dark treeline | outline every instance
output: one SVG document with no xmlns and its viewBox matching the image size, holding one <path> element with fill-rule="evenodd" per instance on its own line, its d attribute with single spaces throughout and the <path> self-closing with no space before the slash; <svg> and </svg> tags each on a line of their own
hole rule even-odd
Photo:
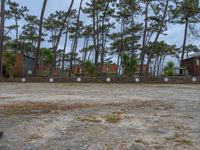
<svg viewBox="0 0 200 150">
<path fill-rule="evenodd" d="M 38 64 L 42 63 L 49 67 L 49 76 L 53 73 L 56 68 L 59 68 L 69 76 L 73 75 L 73 67 L 77 64 L 83 64 L 85 70 L 91 70 L 96 75 L 102 75 L 103 64 L 108 63 L 113 63 L 113 61 L 118 65 L 118 69 L 115 75 L 134 76 L 137 72 L 141 75 L 159 75 L 164 70 L 167 56 L 175 57 L 171 60 L 177 59 L 179 63 L 184 59 L 189 57 L 190 54 L 199 53 L 198 47 L 191 44 L 187 44 L 187 39 L 191 37 L 196 38 L 200 38 L 200 32 L 198 28 L 198 24 L 200 20 L 199 0 L 89 0 L 80 0 L 79 6 L 75 10 L 75 0 L 71 0 L 67 10 L 57 11 L 45 17 L 45 13 L 48 8 L 48 2 L 51 0 L 45 0 L 41 1 L 42 10 L 39 17 L 29 13 L 29 10 L 24 6 L 22 6 L 14 1 L 6 0 L 1 0 L 1 21 L 0 57 L 1 61 L 0 66 L 3 66 L 3 59 L 8 60 L 6 66 L 7 70 L 12 70 L 12 67 L 15 63 L 14 55 L 17 53 L 25 54 L 35 58 L 35 70 L 34 75 L 37 76 L 37 70 Z M 183 43 L 181 47 L 174 45 L 170 45 L 165 41 L 160 40 L 162 35 L 167 37 L 167 32 L 171 26 L 177 24 L 182 24 L 184 27 L 184 33 L 181 35 L 173 35 L 183 39 Z M 44 47 L 40 45 L 47 42 L 51 47 Z M 22 21 L 25 22 L 22 26 L 18 23 Z M 173 66 L 171 61 L 169 65 Z"/>
</svg>

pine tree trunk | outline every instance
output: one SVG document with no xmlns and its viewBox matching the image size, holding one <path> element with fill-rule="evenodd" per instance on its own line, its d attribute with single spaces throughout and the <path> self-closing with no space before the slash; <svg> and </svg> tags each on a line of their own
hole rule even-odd
<svg viewBox="0 0 200 150">
<path fill-rule="evenodd" d="M 63 50 L 62 63 L 62 68 L 61 66 L 62 70 L 63 71 L 64 71 L 65 57 L 66 50 L 68 41 L 68 34 L 69 32 L 68 31 L 70 19 L 69 17 L 67 24 L 67 30 L 65 36 L 65 41 Z"/>
<path fill-rule="evenodd" d="M 116 70 L 116 76 L 119 76 L 120 75 L 119 67 L 120 67 L 120 50 L 119 50 L 118 58 L 117 58 L 117 66 L 118 66 L 117 70 Z M 119 48 L 120 49 L 120 48 Z"/>
<path fill-rule="evenodd" d="M 105 35 L 106 37 L 105 33 L 106 34 L 104 30 L 105 23 L 105 19 L 107 11 L 109 7 L 110 2 L 107 2 L 107 4 L 105 10 L 103 14 L 102 23 L 102 44 L 100 45 L 102 45 L 101 60 L 101 75 L 103 75 L 102 71 L 103 71 L 104 58 L 105 52 L 106 39 Z"/>
<path fill-rule="evenodd" d="M 118 64 L 119 62 L 118 67 L 119 69 L 118 70 L 120 75 L 121 71 L 121 69 L 122 63 L 121 65 L 122 61 L 121 62 L 122 58 L 122 55 L 125 49 L 124 40 L 124 19 L 122 19 L 121 22 L 121 32 L 120 47 L 118 61 L 119 61 Z"/>
<path fill-rule="evenodd" d="M 157 68 L 157 76 L 159 76 L 161 64 L 162 60 L 162 56 L 160 56 L 160 57 Z"/>
<path fill-rule="evenodd" d="M 98 67 L 98 55 L 99 57 L 97 45 L 96 30 L 96 14 L 95 16 L 96 13 L 95 7 L 96 8 L 95 2 L 96 4 L 95 0 L 92 1 L 93 9 L 92 15 L 93 19 L 92 17 L 93 23 L 92 27 L 93 25 L 93 31 L 92 35 L 93 39 L 93 44 L 95 52 L 95 59 L 96 71 Z"/>
<path fill-rule="evenodd" d="M 34 76 L 37 76 L 37 70 L 38 66 L 39 56 L 41 44 L 42 34 L 43 24 L 43 20 L 46 7 L 47 3 L 48 0 L 44 0 L 42 9 L 40 17 L 40 21 L 39 32 L 38 41 L 36 51 L 35 61 L 34 70 Z"/>
<path fill-rule="evenodd" d="M 185 25 L 184 38 L 183 42 L 183 46 L 181 58 L 181 62 L 184 60 L 185 50 L 187 39 L 188 26 L 189 22 L 187 17 L 186 19 L 185 22 L 186 20 Z"/>
<path fill-rule="evenodd" d="M 73 69 L 73 61 L 74 53 L 72 51 L 74 43 L 74 40 L 72 40 L 71 46 L 71 50 L 69 64 L 69 77 L 73 76 L 72 75 Z"/>
<path fill-rule="evenodd" d="M 158 58 L 155 58 L 155 62 L 153 67 L 154 67 L 153 71 L 153 75 L 157 74 L 156 73 L 156 69 L 158 64 Z"/>
<path fill-rule="evenodd" d="M 74 66 L 76 63 L 76 55 L 78 40 L 79 29 L 80 15 L 82 6 L 83 0 L 81 0 L 80 3 L 80 4 L 77 17 L 76 31 L 75 36 L 75 41 L 73 46 L 72 51 L 75 55 L 73 60 L 74 62 Z"/>
<path fill-rule="evenodd" d="M 132 56 L 134 59 L 135 55 L 135 42 L 134 37 L 135 35 L 133 31 L 132 32 Z M 132 13 L 131 22 L 132 30 L 134 27 L 134 21 L 135 23 L 134 19 L 134 15 Z"/>
<path fill-rule="evenodd" d="M 100 40 L 99 29 L 99 14 L 97 11 L 96 18 L 97 18 L 96 27 L 97 39 L 96 37 L 97 41 L 97 51 L 95 55 L 95 59 L 96 71 L 96 77 L 100 71 L 101 68 L 100 67 L 98 63 L 99 63 L 98 60 L 99 62 L 99 58 L 100 48 L 99 50 L 100 46 L 99 48 L 100 44 Z"/>
<path fill-rule="evenodd" d="M 86 49 L 87 51 L 86 47 L 88 43 L 88 38 L 86 36 L 84 39 L 84 42 L 82 50 L 82 61 L 84 65 L 86 59 L 87 53 Z"/>
<path fill-rule="evenodd" d="M 4 19 L 5 5 L 5 0 L 1 0 L 0 4 L 1 3 L 0 7 L 1 5 L 1 11 L 0 16 L 1 14 L 0 18 L 1 16 L 0 21 L 1 19 L 0 26 L 0 77 L 4 76 L 3 75 L 2 72 L 3 74 L 3 58 L 4 44 Z"/>
<path fill-rule="evenodd" d="M 58 36 L 56 40 L 55 46 L 53 48 L 53 55 L 52 62 L 50 70 L 50 74 L 51 76 L 53 72 L 56 67 L 56 52 L 58 48 L 59 42 L 60 44 L 60 39 L 61 39 L 64 28 L 65 28 L 66 22 L 68 18 L 69 14 L 71 11 L 72 7 L 74 3 L 74 0 L 72 0 L 70 5 L 66 13 L 67 14 L 63 20 L 62 23 Z"/>
<path fill-rule="evenodd" d="M 167 13 L 169 2 L 169 0 L 167 0 L 165 6 L 164 12 L 162 17 L 161 24 L 157 33 L 153 44 L 153 48 L 150 50 L 150 54 L 148 59 L 147 62 L 146 74 L 148 74 L 149 68 L 150 63 L 151 65 L 151 61 L 154 51 L 156 45 L 159 37 L 161 33 L 164 26 L 164 24 Z"/>
<path fill-rule="evenodd" d="M 15 19 L 16 31 L 16 46 L 17 46 L 15 50 L 15 52 L 18 52 L 19 48 L 19 32 L 18 23 L 17 19 Z"/>
<path fill-rule="evenodd" d="M 145 51 L 146 41 L 146 37 L 148 25 L 148 10 L 149 4 L 147 1 L 145 9 L 145 23 L 143 36 L 142 49 L 140 59 L 140 76 L 143 75 L 143 69 L 145 56 L 146 49 Z"/>
</svg>

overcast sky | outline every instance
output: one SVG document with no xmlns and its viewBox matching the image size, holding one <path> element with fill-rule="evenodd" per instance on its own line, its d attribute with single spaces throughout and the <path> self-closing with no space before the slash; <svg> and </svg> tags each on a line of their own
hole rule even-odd
<svg viewBox="0 0 200 150">
<path fill-rule="evenodd" d="M 179 46 L 179 47 L 181 46 L 183 42 L 184 26 L 182 25 L 169 25 L 168 27 L 167 36 L 161 36 L 159 40 L 163 40 L 169 44 L 175 44 Z M 48 0 L 47 6 L 46 9 L 45 16 L 47 16 L 51 13 L 56 11 L 57 10 L 67 10 L 71 1 L 72 0 Z M 20 5 L 27 6 L 28 9 L 30 14 L 40 16 L 40 12 L 42 7 L 43 0 L 12 0 L 14 1 L 20 4 Z M 188 39 L 188 43 L 187 44 L 191 43 L 196 45 L 198 46 L 200 45 L 198 41 L 199 40 L 192 39 Z M 73 8 L 78 8 L 79 6 L 80 0 L 75 0 Z M 63 47 L 63 41 L 61 41 L 59 48 Z M 84 16 L 81 17 L 85 19 L 83 21 L 87 22 L 87 18 Z M 84 0 L 87 1 L 91 1 L 89 0 Z M 43 45 L 46 45 L 44 42 Z"/>
<path fill-rule="evenodd" d="M 48 17 L 50 13 L 54 13 L 57 10 L 67 10 L 69 7 L 71 0 L 48 0 L 46 9 L 45 13 L 45 17 Z M 28 8 L 29 12 L 29 14 L 33 15 L 37 15 L 39 17 L 41 12 L 43 1 L 44 0 L 11 0 L 20 4 L 20 6 L 26 6 Z M 74 3 L 73 8 L 79 8 L 79 6 L 80 0 L 75 0 Z M 64 42 L 64 41 L 62 38 L 59 45 L 59 48 L 63 48 Z M 43 46 L 50 46 L 50 43 L 43 42 L 42 45 Z M 19 24 L 22 26 L 24 22 L 22 19 Z M 15 32 L 14 33 L 13 31 L 11 36 L 15 37 Z M 6 22 L 9 24 L 11 24 L 11 22 Z M 82 47 L 81 43 L 79 46 L 80 47 Z M 86 21 L 85 18 L 84 16 L 84 21 Z M 84 0 L 87 1 L 89 0 Z M 69 48 L 69 45 L 68 46 Z"/>
<path fill-rule="evenodd" d="M 168 33 L 168 36 L 166 36 L 162 37 L 162 39 L 167 41 L 170 44 L 177 44 L 180 46 L 182 43 L 184 30 L 183 25 L 170 25 L 167 33 Z M 47 16 L 51 13 L 56 11 L 57 10 L 66 10 L 69 6 L 69 2 L 70 4 L 71 0 L 48 0 L 47 7 L 45 14 L 45 16 Z M 42 0 L 12 0 L 19 3 L 20 5 L 27 6 L 30 11 L 30 14 L 38 15 L 39 17 L 42 6 Z M 74 5 L 74 7 L 78 8 L 79 6 L 80 0 L 75 0 Z M 84 1 L 88 1 L 90 0 L 86 0 Z"/>
</svg>

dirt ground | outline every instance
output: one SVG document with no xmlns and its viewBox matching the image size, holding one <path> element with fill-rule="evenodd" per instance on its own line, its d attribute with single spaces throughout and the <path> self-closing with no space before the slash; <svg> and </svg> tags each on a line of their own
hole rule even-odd
<svg viewBox="0 0 200 150">
<path fill-rule="evenodd" d="M 200 85 L 176 85 L 126 84 L 51 84 L 27 83 L 23 84 L 17 83 L 0 83 L 0 130 L 4 130 L 4 135 L 0 140 L 0 150 L 86 150 L 149 150 L 157 149 L 182 150 L 186 149 L 193 150 L 200 150 Z"/>
</svg>

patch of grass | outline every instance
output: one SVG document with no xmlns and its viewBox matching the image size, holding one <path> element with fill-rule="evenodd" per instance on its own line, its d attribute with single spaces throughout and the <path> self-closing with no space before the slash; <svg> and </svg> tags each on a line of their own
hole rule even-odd
<svg viewBox="0 0 200 150">
<path fill-rule="evenodd" d="M 174 141 L 180 145 L 182 145 L 193 146 L 193 142 L 187 139 L 177 139 Z"/>
<path fill-rule="evenodd" d="M 114 150 L 112 146 L 108 144 L 105 144 L 105 150 Z"/>
<path fill-rule="evenodd" d="M 122 107 L 129 106 L 139 108 L 146 107 L 150 107 L 154 104 L 153 103 L 152 101 L 133 101 L 135 102 L 119 103 L 112 103 L 94 104 L 96 103 L 91 104 L 81 103 L 67 104 L 60 102 L 61 103 L 42 102 L 25 102 L 10 104 L 0 105 L 0 114 L 7 116 L 7 117 L 15 115 L 37 115 L 51 113 L 57 113 L 60 111 L 66 111 L 80 109 L 90 108 L 109 107 Z M 117 112 L 120 113 L 122 112 Z"/>
<path fill-rule="evenodd" d="M 88 116 L 88 117 L 81 119 L 81 120 L 85 122 L 86 120 L 86 122 L 99 123 L 102 121 L 96 117 L 92 116 Z"/>
<path fill-rule="evenodd" d="M 164 139 L 169 140 L 176 142 L 178 146 L 179 145 L 182 145 L 193 146 L 193 142 L 185 138 L 184 139 L 184 135 L 181 135 L 177 133 L 172 137 L 167 137 Z"/>
<path fill-rule="evenodd" d="M 27 138 L 28 141 L 37 140 L 43 138 L 43 136 L 38 133 L 34 133 L 30 134 Z"/>
<path fill-rule="evenodd" d="M 149 147 L 152 147 L 156 149 L 162 149 L 167 148 L 165 146 L 160 144 L 160 143 L 155 142 L 155 144 L 154 142 L 152 146 Z"/>
<path fill-rule="evenodd" d="M 141 108 L 152 107 L 155 103 L 155 101 L 131 101 L 133 102 L 119 103 L 110 103 L 100 104 L 100 106 L 111 106 L 115 107 L 124 106 L 129 106 L 135 108 Z"/>
<path fill-rule="evenodd" d="M 139 108 L 152 107 L 153 106 L 153 102 L 151 101 L 139 101 L 135 103 L 135 105 L 138 109 Z"/>
<path fill-rule="evenodd" d="M 165 117 L 168 118 L 166 117 L 171 117 L 173 115 L 171 114 L 164 114 L 159 116 L 164 118 Z"/>
<path fill-rule="evenodd" d="M 113 113 L 108 115 L 107 115 L 104 117 L 107 122 L 110 123 L 115 124 L 119 122 L 120 120 L 121 122 L 121 118 L 122 119 L 120 114 Z"/>
<path fill-rule="evenodd" d="M 56 113 L 60 111 L 65 111 L 78 109 L 87 108 L 91 108 L 96 106 L 92 104 L 83 104 L 79 103 L 71 104 L 55 103 L 45 102 L 21 102 L 23 103 L 9 104 L 0 106 L 0 113 L 9 117 L 9 116 L 18 115 L 37 115 L 51 113 Z"/>
<path fill-rule="evenodd" d="M 10 97 L 0 97 L 0 100 L 4 100 Z"/>
<path fill-rule="evenodd" d="M 192 116 L 184 116 L 184 118 L 193 119 L 195 118 Z"/>
<path fill-rule="evenodd" d="M 139 138 L 135 140 L 135 143 L 146 145 L 147 145 L 149 144 L 142 139 L 143 138 Z"/>
<path fill-rule="evenodd" d="M 140 108 L 141 107 L 148 107 L 152 106 L 152 102 L 150 101 L 133 101 L 135 102 L 121 103 L 115 103 L 93 104 L 79 103 L 71 104 L 59 103 L 41 102 L 25 102 L 10 104 L 0 105 L 0 114 L 7 116 L 7 117 L 15 115 L 37 115 L 51 113 L 57 113 L 60 111 L 66 111 L 80 109 L 90 108 L 109 107 L 129 106 L 134 107 Z"/>
<path fill-rule="evenodd" d="M 162 103 L 164 104 L 160 104 L 156 106 L 155 107 L 156 110 L 169 110 L 174 109 L 174 106 L 171 104 L 166 104 Z"/>
<path fill-rule="evenodd" d="M 166 104 L 164 108 L 165 110 L 169 110 L 174 109 L 174 106 L 170 104 Z"/>
<path fill-rule="evenodd" d="M 126 111 L 124 110 L 118 110 L 114 112 L 111 114 L 116 114 L 120 115 L 125 114 Z"/>
<path fill-rule="evenodd" d="M 175 126 L 175 129 L 180 130 L 191 130 L 191 128 L 187 126 L 182 125 L 179 125 Z"/>
<path fill-rule="evenodd" d="M 127 144 L 127 142 L 122 140 L 122 142 L 120 139 L 119 144 L 119 148 L 120 150 L 124 150 Z"/>
<path fill-rule="evenodd" d="M 144 142 L 143 139 L 139 138 L 134 141 L 137 143 L 143 143 Z"/>
</svg>

